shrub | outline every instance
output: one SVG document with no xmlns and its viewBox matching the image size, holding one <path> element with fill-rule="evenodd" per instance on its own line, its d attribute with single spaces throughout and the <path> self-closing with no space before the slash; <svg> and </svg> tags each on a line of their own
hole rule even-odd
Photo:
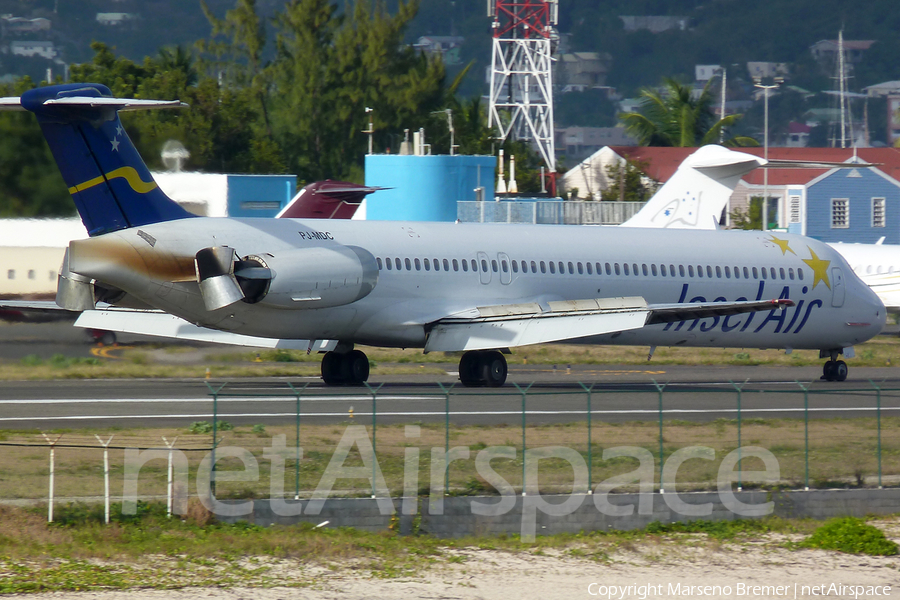
<svg viewBox="0 0 900 600">
<path fill-rule="evenodd" d="M 808 538 L 800 543 L 800 547 L 833 550 L 847 553 L 880 556 L 897 555 L 898 547 L 896 543 L 887 539 L 879 529 L 857 518 L 847 517 L 830 520 L 820 527 Z"/>
<path fill-rule="evenodd" d="M 212 424 L 206 421 L 198 421 L 192 423 L 189 428 L 189 432 L 193 434 L 206 434 L 211 433 L 212 429 Z"/>
</svg>

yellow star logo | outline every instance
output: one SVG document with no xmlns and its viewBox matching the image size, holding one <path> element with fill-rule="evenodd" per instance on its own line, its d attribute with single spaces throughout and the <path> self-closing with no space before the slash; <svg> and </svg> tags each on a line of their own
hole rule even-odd
<svg viewBox="0 0 900 600">
<path fill-rule="evenodd" d="M 820 259 L 812 249 L 808 247 L 811 257 L 808 259 L 802 259 L 813 271 L 814 276 L 813 287 L 814 290 L 819 281 L 823 281 L 830 290 L 830 283 L 827 271 L 831 261 Z"/>
<path fill-rule="evenodd" d="M 789 246 L 789 240 L 783 240 L 772 235 L 770 241 L 777 245 L 782 251 L 784 256 L 788 250 L 789 251 L 796 255 L 796 253 Z"/>
</svg>

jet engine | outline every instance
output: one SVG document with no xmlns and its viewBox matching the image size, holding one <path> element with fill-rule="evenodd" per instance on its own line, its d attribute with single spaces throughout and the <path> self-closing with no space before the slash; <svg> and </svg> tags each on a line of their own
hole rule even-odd
<svg viewBox="0 0 900 600">
<path fill-rule="evenodd" d="M 210 311 L 226 307 L 238 301 L 287 309 L 301 309 L 324 308 L 348 304 L 367 296 L 377 284 L 378 270 L 374 256 L 362 248 L 350 246 L 300 248 L 274 254 L 249 255 L 239 259 L 235 250 L 226 245 L 201 249 L 195 256 L 196 276 L 206 308 Z"/>
</svg>

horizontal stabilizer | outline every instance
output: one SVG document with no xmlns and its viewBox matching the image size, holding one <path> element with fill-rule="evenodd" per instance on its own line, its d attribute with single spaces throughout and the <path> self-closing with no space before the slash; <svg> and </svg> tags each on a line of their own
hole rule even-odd
<svg viewBox="0 0 900 600">
<path fill-rule="evenodd" d="M 76 326 L 85 328 L 195 341 L 241 346 L 277 349 L 290 349 L 316 352 L 333 350 L 337 343 L 333 340 L 306 340 L 267 338 L 243 335 L 209 329 L 192 324 L 175 316 L 156 311 L 146 311 L 129 309 L 85 310 L 75 322 Z"/>
<path fill-rule="evenodd" d="M 185 108 L 189 105 L 179 101 L 168 101 L 137 99 L 126 99 L 107 97 L 69 97 L 65 98 L 49 99 L 43 102 L 43 106 L 63 106 L 93 108 L 110 108 L 117 111 L 129 111 L 174 108 Z M 0 101 L 0 110 L 15 110 L 22 111 L 26 110 L 19 97 L 2 97 Z"/>
</svg>

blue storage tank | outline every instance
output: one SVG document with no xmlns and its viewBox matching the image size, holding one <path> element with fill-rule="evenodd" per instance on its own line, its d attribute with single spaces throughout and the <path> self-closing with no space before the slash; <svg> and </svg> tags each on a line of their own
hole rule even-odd
<svg viewBox="0 0 900 600">
<path fill-rule="evenodd" d="M 475 187 L 485 188 L 483 198 L 492 200 L 494 196 L 496 157 L 491 156 L 451 155 L 367 155 L 365 159 L 365 185 L 389 188 L 370 195 L 366 200 L 366 219 L 371 220 L 452 221 L 457 219 L 457 201 L 476 201 Z"/>
</svg>

